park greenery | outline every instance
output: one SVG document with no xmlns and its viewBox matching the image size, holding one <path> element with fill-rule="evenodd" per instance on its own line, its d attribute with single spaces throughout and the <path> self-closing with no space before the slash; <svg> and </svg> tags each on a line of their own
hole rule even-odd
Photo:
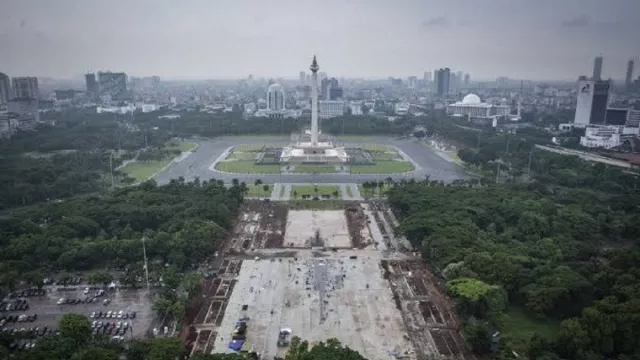
<svg viewBox="0 0 640 360">
<path fill-rule="evenodd" d="M 533 359 L 624 359 L 636 357 L 640 348 L 640 244 L 637 239 L 640 232 L 640 196 L 636 194 L 606 194 L 584 189 L 573 189 L 536 183 L 525 185 L 482 186 L 478 180 L 462 181 L 447 185 L 427 179 L 394 184 L 387 192 L 389 202 L 401 220 L 398 230 L 418 249 L 426 260 L 446 281 L 447 288 L 464 323 L 465 336 L 477 353 L 502 358 L 515 358 L 514 353 Z"/>
<path fill-rule="evenodd" d="M 200 263 L 207 256 L 214 253 L 224 240 L 248 190 L 247 186 L 236 181 L 229 186 L 219 181 L 185 183 L 183 179 L 177 179 L 164 186 L 157 186 L 152 180 L 139 186 L 122 188 L 106 194 L 77 197 L 64 201 L 44 204 L 17 210 L 0 217 L 0 286 L 9 290 L 32 272 L 80 271 L 98 268 L 109 268 L 126 270 L 121 281 L 133 285 L 142 267 L 143 254 L 142 239 L 146 242 L 147 258 L 158 267 L 168 264 L 182 271 Z M 104 276 L 98 275 L 91 278 L 96 282 L 106 282 Z"/>
</svg>

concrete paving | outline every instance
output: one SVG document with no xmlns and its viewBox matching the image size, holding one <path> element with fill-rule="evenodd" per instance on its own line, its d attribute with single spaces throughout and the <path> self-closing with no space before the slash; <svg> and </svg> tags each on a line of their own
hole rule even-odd
<svg viewBox="0 0 640 360">
<path fill-rule="evenodd" d="M 398 139 L 381 137 L 366 141 L 367 144 L 393 145 L 416 164 L 416 171 L 400 174 L 341 174 L 337 173 L 323 174 L 233 174 L 220 172 L 211 166 L 218 160 L 224 158 L 231 147 L 241 144 L 258 143 L 255 139 L 229 138 L 221 138 L 193 140 L 199 144 L 198 148 L 188 157 L 179 162 L 174 162 L 166 169 L 155 175 L 154 179 L 160 184 L 166 184 L 172 179 L 176 179 L 181 176 L 187 181 L 191 181 L 198 177 L 202 180 L 214 179 L 229 182 L 235 179 L 249 183 L 254 183 L 256 179 L 261 179 L 265 184 L 284 183 L 361 183 L 367 181 L 381 181 L 389 177 L 395 180 L 410 179 L 422 180 L 428 175 L 433 180 L 439 180 L 450 182 L 456 179 L 465 179 L 470 177 L 463 168 L 456 164 L 447 161 L 415 139 Z M 269 144 L 286 146 L 289 142 L 283 141 L 279 142 L 269 141 Z"/>
</svg>

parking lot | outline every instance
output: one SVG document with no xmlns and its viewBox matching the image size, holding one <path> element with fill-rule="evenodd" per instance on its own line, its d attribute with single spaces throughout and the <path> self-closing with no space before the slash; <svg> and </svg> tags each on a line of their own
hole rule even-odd
<svg viewBox="0 0 640 360">
<path fill-rule="evenodd" d="M 102 290 L 96 287 L 90 288 L 86 285 L 75 285 L 71 287 L 53 286 L 47 286 L 40 290 L 24 291 L 15 292 L 3 300 L 0 309 L 0 323 L 3 323 L 0 330 L 6 333 L 17 335 L 27 335 L 32 334 L 36 338 L 48 334 L 54 334 L 63 315 L 67 313 L 74 313 L 87 316 L 96 328 L 102 322 L 99 330 L 94 328 L 94 332 L 113 336 L 118 335 L 128 338 L 135 337 L 144 337 L 148 330 L 153 319 L 153 315 L 150 302 L 147 296 L 146 290 L 124 289 L 108 289 Z"/>
</svg>

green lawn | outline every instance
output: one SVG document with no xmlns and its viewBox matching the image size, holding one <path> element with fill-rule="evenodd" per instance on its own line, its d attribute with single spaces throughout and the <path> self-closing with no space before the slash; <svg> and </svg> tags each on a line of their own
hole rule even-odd
<svg viewBox="0 0 640 360">
<path fill-rule="evenodd" d="M 336 168 L 335 166 L 327 165 L 315 165 L 305 164 L 301 164 L 299 165 L 295 165 L 294 172 L 297 173 L 334 173 L 336 172 Z"/>
<path fill-rule="evenodd" d="M 236 145 L 233 149 L 234 153 L 235 151 L 244 152 L 260 152 L 265 148 L 265 144 L 242 144 L 240 145 Z"/>
<path fill-rule="evenodd" d="M 246 152 L 242 152 L 234 151 L 227 156 L 226 160 L 255 160 L 257 156 L 257 154 L 256 153 Z"/>
<path fill-rule="evenodd" d="M 267 184 L 262 184 L 257 186 L 254 184 L 250 184 L 252 185 L 247 184 L 247 187 L 249 190 L 247 195 L 250 197 L 270 197 L 273 189 L 273 185 L 267 185 L 267 189 L 265 192 L 264 187 Z"/>
<path fill-rule="evenodd" d="M 297 193 L 297 198 L 301 198 L 303 194 L 304 195 L 315 196 L 314 185 L 294 185 L 292 188 L 291 198 L 296 198 L 293 193 Z M 327 195 L 333 196 L 333 193 L 336 191 L 340 192 L 339 186 L 335 185 L 317 185 L 318 192 L 318 196 Z"/>
<path fill-rule="evenodd" d="M 372 152 L 392 152 L 396 153 L 397 151 L 393 146 L 376 144 L 361 144 L 359 145 L 358 145 L 361 149 Z"/>
<path fill-rule="evenodd" d="M 399 156 L 397 152 L 372 152 L 371 154 L 373 159 L 376 161 L 389 161 L 399 159 Z"/>
<path fill-rule="evenodd" d="M 351 165 L 351 173 L 356 174 L 384 174 L 401 173 L 410 171 L 414 170 L 414 166 L 411 162 L 401 161 L 378 161 L 372 165 Z"/>
<path fill-rule="evenodd" d="M 257 164 L 253 161 L 223 161 L 217 163 L 215 168 L 220 171 L 228 172 L 233 173 L 244 173 L 267 174 L 275 174 L 280 173 L 280 165 L 267 164 L 263 165 Z"/>
<path fill-rule="evenodd" d="M 533 317 L 524 312 L 520 307 L 510 307 L 505 315 L 502 316 L 501 321 L 502 335 L 510 339 L 515 351 L 521 354 L 525 351 L 532 336 L 536 332 L 542 336 L 551 339 L 555 337 L 559 329 L 559 322 L 555 322 L 546 320 L 540 320 Z"/>
<path fill-rule="evenodd" d="M 359 142 L 370 141 L 379 137 L 374 136 L 365 136 L 349 135 L 346 135 L 342 136 L 336 136 L 337 139 L 341 141 L 352 142 Z"/>
<path fill-rule="evenodd" d="M 136 180 L 136 182 L 143 182 L 172 162 L 172 158 L 169 159 L 153 161 L 132 162 L 119 170 Z"/>
</svg>

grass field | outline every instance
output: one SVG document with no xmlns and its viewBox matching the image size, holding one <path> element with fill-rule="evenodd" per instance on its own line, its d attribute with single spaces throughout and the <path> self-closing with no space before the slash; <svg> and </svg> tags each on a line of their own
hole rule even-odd
<svg viewBox="0 0 640 360">
<path fill-rule="evenodd" d="M 275 174 L 280 173 L 280 165 L 275 165 L 271 164 L 265 165 L 259 165 L 252 161 L 223 161 L 217 163 L 215 167 L 217 170 L 232 173 L 245 173 L 268 174 Z"/>
<path fill-rule="evenodd" d="M 384 174 L 401 173 L 410 171 L 414 170 L 414 166 L 411 162 L 401 161 L 377 161 L 376 164 L 370 165 L 355 165 L 351 166 L 351 173 L 356 174 Z"/>
<path fill-rule="evenodd" d="M 374 136 L 365 136 L 349 135 L 346 135 L 342 136 L 336 136 L 337 139 L 341 141 L 353 142 L 370 141 L 379 137 Z"/>
<path fill-rule="evenodd" d="M 316 194 L 313 185 L 292 185 L 292 191 L 291 195 L 294 199 L 294 193 L 297 194 L 297 199 L 304 195 L 315 196 Z M 333 196 L 334 192 L 336 191 L 340 194 L 339 186 L 335 185 L 317 185 L 318 192 L 317 192 L 318 196 L 327 195 Z"/>
<path fill-rule="evenodd" d="M 255 160 L 258 154 L 250 152 L 242 152 L 234 151 L 227 156 L 226 160 Z"/>
<path fill-rule="evenodd" d="M 153 161 L 133 162 L 120 169 L 120 170 L 136 180 L 136 182 L 141 182 L 145 181 L 159 171 L 172 162 L 174 158 L 164 159 L 165 160 Z"/>
<path fill-rule="evenodd" d="M 266 141 L 264 140 L 271 141 L 287 141 L 291 138 L 287 135 L 240 135 L 238 136 L 229 136 L 228 138 L 234 139 L 237 140 L 247 140 Z"/>
<path fill-rule="evenodd" d="M 538 320 L 527 314 L 521 308 L 515 307 L 510 307 L 505 315 L 502 316 L 501 321 L 502 334 L 510 339 L 515 350 L 521 354 L 525 351 L 533 334 L 537 333 L 543 337 L 550 339 L 554 338 L 559 330 L 559 323 L 557 322 Z"/>
<path fill-rule="evenodd" d="M 394 147 L 389 145 L 373 144 L 360 144 L 359 147 L 364 150 L 372 152 L 392 152 L 397 153 L 397 151 Z"/>
<path fill-rule="evenodd" d="M 335 166 L 327 165 L 315 165 L 302 164 L 298 165 L 295 165 L 294 172 L 297 173 L 334 173 L 336 172 L 336 168 Z"/>
<path fill-rule="evenodd" d="M 236 145 L 233 149 L 234 152 L 238 151 L 239 152 L 260 152 L 264 149 L 265 145 L 266 144 L 243 144 L 239 145 Z"/>
<path fill-rule="evenodd" d="M 399 159 L 399 156 L 397 152 L 372 152 L 371 154 L 373 159 L 376 161 L 389 161 Z"/>
<path fill-rule="evenodd" d="M 270 185 L 263 184 L 257 186 L 254 184 L 250 184 L 252 185 L 247 184 L 247 186 L 248 190 L 249 190 L 247 195 L 250 197 L 270 197 L 274 186 Z M 264 187 L 265 185 L 267 186 L 267 190 L 265 192 Z"/>
</svg>

